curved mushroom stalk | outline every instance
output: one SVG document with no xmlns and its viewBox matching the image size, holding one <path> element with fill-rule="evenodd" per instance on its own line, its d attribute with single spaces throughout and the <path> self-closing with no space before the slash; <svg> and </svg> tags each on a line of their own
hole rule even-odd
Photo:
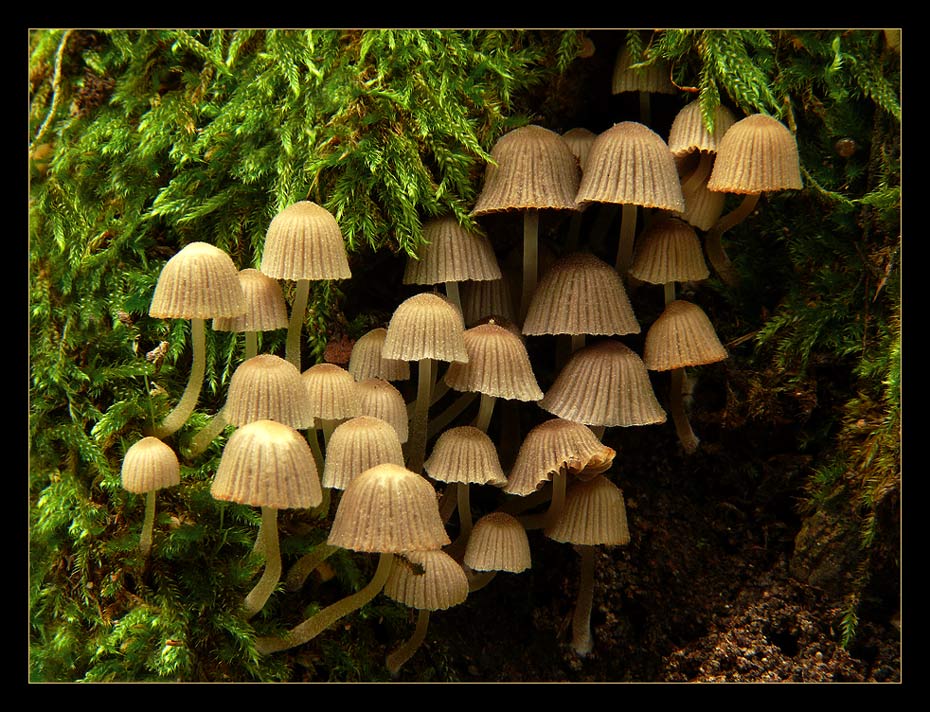
<svg viewBox="0 0 930 712">
<path fill-rule="evenodd" d="M 261 610 L 264 606 L 280 579 L 282 569 L 277 524 L 277 509 L 270 507 L 262 506 L 262 524 L 259 532 L 258 541 L 262 542 L 261 551 L 265 559 L 265 567 L 261 578 L 245 599 L 244 606 L 247 618 L 251 618 Z"/>
<path fill-rule="evenodd" d="M 418 610 L 416 627 L 411 637 L 389 653 L 386 659 L 386 666 L 393 678 L 397 677 L 401 668 L 416 652 L 424 641 L 429 624 L 430 616 L 430 611 L 425 609 Z"/>
<path fill-rule="evenodd" d="M 205 320 L 201 318 L 190 318 L 193 355 L 193 361 L 186 388 L 180 400 L 176 406 L 153 431 L 153 435 L 160 439 L 165 439 L 181 428 L 193 412 L 199 398 L 205 373 L 206 359 L 205 332 Z"/>
<path fill-rule="evenodd" d="M 590 620 L 593 603 L 594 573 L 594 545 L 575 545 L 581 557 L 581 567 L 579 586 L 572 622 L 572 638 L 571 647 L 577 655 L 584 657 L 593 650 L 593 640 L 591 632 Z"/>
<path fill-rule="evenodd" d="M 297 279 L 296 288 L 288 328 L 286 342 L 286 360 L 293 364 L 297 369 L 301 370 L 301 334 L 307 306 L 309 299 L 310 279 Z"/>
<path fill-rule="evenodd" d="M 722 280 L 730 286 L 735 286 L 738 282 L 738 276 L 722 244 L 722 235 L 729 230 L 743 221 L 753 212 L 760 198 L 760 192 L 746 195 L 738 207 L 718 221 L 707 234 L 705 240 L 705 248 L 709 261 Z"/>
<path fill-rule="evenodd" d="M 692 428 L 684 404 L 685 369 L 681 368 L 671 370 L 670 401 L 670 410 L 678 438 L 686 453 L 691 454 L 697 450 L 700 440 Z"/>
<path fill-rule="evenodd" d="M 146 500 L 142 531 L 140 537 L 139 547 L 143 557 L 147 557 L 150 553 L 152 545 L 154 524 L 156 505 L 156 490 L 151 490 L 146 493 Z"/>
<path fill-rule="evenodd" d="M 285 588 L 290 591 L 295 591 L 301 588 L 309 575 L 340 548 L 323 542 L 292 565 L 285 578 Z"/>
</svg>

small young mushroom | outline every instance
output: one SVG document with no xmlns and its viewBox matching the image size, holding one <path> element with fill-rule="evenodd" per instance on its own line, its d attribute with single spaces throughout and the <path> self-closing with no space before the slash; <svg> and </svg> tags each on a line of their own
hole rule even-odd
<svg viewBox="0 0 930 712">
<path fill-rule="evenodd" d="M 636 246 L 633 262 L 630 269 L 630 276 L 643 282 L 663 285 L 666 304 L 676 299 L 675 282 L 703 281 L 709 276 L 700 240 L 693 227 L 681 219 L 673 217 L 659 218 L 642 232 Z"/>
<path fill-rule="evenodd" d="M 381 378 L 367 378 L 357 383 L 360 405 L 360 414 L 380 418 L 393 426 L 401 443 L 407 443 L 409 436 L 408 409 L 401 392 L 388 381 Z"/>
<path fill-rule="evenodd" d="M 180 481 L 180 466 L 174 450 L 158 438 L 151 436 L 146 436 L 132 445 L 126 452 L 121 467 L 121 481 L 123 488 L 130 492 L 141 494 L 145 494 L 145 511 L 139 546 L 143 556 L 147 557 L 151 549 L 157 489 L 178 485 Z"/>
<path fill-rule="evenodd" d="M 531 552 L 526 531 L 521 523 L 511 515 L 498 510 L 485 515 L 476 522 L 466 548 L 463 562 L 466 567 L 466 575 L 470 571 L 479 573 L 469 575 L 469 590 L 475 591 L 487 585 L 499 571 L 515 573 L 519 573 L 531 567 Z"/>
<path fill-rule="evenodd" d="M 385 359 L 382 355 L 382 349 L 388 331 L 382 327 L 377 327 L 367 332 L 358 339 L 353 346 L 347 369 L 358 383 L 371 378 L 382 379 L 386 381 L 401 381 L 410 379 L 410 366 L 406 361 Z"/>
</svg>

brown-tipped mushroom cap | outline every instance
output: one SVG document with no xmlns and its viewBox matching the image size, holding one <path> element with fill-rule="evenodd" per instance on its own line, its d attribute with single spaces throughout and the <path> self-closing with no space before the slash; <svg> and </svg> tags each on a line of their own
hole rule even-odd
<svg viewBox="0 0 930 712">
<path fill-rule="evenodd" d="M 354 417 L 360 414 L 360 401 L 355 380 L 347 370 L 335 364 L 321 363 L 313 366 L 302 373 L 302 379 L 310 400 L 310 408 L 316 418 L 327 420 L 337 420 Z"/>
<path fill-rule="evenodd" d="M 709 275 L 700 240 L 693 227 L 679 219 L 669 217 L 658 220 L 652 224 L 641 233 L 636 245 L 633 262 L 630 269 L 630 275 L 641 281 L 653 284 L 663 284 L 673 282 L 700 281 L 706 279 Z"/>
<path fill-rule="evenodd" d="M 650 328 L 646 336 L 643 361 L 649 370 L 663 371 L 718 362 L 727 358 L 727 351 L 720 342 L 712 324 L 701 308 L 695 304 L 684 300 L 676 300 L 669 303 Z"/>
<path fill-rule="evenodd" d="M 458 426 L 442 432 L 436 441 L 430 456 L 424 463 L 424 469 L 431 479 L 447 483 L 486 484 L 498 486 L 506 482 L 494 443 L 486 433 L 474 426 Z"/>
<path fill-rule="evenodd" d="M 211 487 L 211 493 L 215 499 L 277 509 L 301 509 L 314 507 L 322 503 L 322 491 L 313 454 L 305 438 L 293 428 L 275 421 L 261 420 L 243 425 L 231 435 L 224 449 L 216 475 Z"/>
<path fill-rule="evenodd" d="M 636 205 L 674 211 L 683 211 L 684 203 L 678 173 L 673 156 L 664 140 L 644 124 L 629 121 L 619 123 L 598 135 L 591 149 L 577 195 L 578 203 L 595 202 Z"/>
<path fill-rule="evenodd" d="M 498 398 L 525 401 L 539 401 L 543 395 L 534 376 L 531 363 L 522 339 L 506 328 L 492 323 L 476 325 L 464 332 L 464 340 L 468 358 L 467 362 L 452 363 L 446 373 L 445 382 L 453 389 L 466 392 L 478 392 Z"/>
<path fill-rule="evenodd" d="M 601 474 L 587 481 L 577 481 L 568 488 L 564 506 L 559 517 L 554 524 L 544 530 L 546 536 L 556 541 L 581 545 L 627 545 L 630 540 L 625 504 L 621 490 Z"/>
<path fill-rule="evenodd" d="M 488 316 L 499 315 L 510 321 L 516 321 L 516 314 L 513 304 L 512 294 L 506 276 L 500 279 L 484 281 L 467 281 L 461 285 L 462 308 L 464 321 L 467 326 L 473 326 Z"/>
<path fill-rule="evenodd" d="M 639 426 L 665 422 L 667 416 L 656 399 L 647 370 L 639 356 L 619 341 L 609 339 L 598 341 L 575 352 L 559 374 L 554 383 L 539 404 L 545 410 L 561 418 L 589 425 L 618 426 Z"/>
<path fill-rule="evenodd" d="M 272 354 L 259 354 L 241 363 L 234 372 L 230 381 L 224 415 L 227 422 L 239 426 L 259 420 L 274 420 L 299 430 L 312 427 L 314 416 L 299 370 L 286 360 Z"/>
<path fill-rule="evenodd" d="M 245 310 L 245 301 L 237 270 L 229 255 L 215 246 L 202 242 L 194 242 L 188 244 L 166 262 L 160 273 L 149 310 L 149 315 L 156 318 L 206 319 L 220 317 L 233 317 L 243 314 Z"/>
<path fill-rule="evenodd" d="M 382 351 L 387 332 L 386 328 L 378 327 L 367 332 L 357 340 L 353 346 L 347 370 L 359 382 L 369 378 L 377 378 L 390 381 L 397 380 L 408 380 L 410 376 L 410 367 L 408 362 L 383 358 Z"/>
<path fill-rule="evenodd" d="M 662 60 L 655 61 L 647 67 L 632 69 L 633 58 L 628 48 L 624 45 L 618 52 L 614 67 L 612 78 L 612 94 L 618 94 L 628 92 L 639 92 L 665 94 L 675 94 L 676 90 L 670 79 L 670 69 L 668 63 Z"/>
<path fill-rule="evenodd" d="M 403 466 L 404 460 L 401 443 L 394 427 L 380 418 L 368 416 L 357 416 L 342 423 L 334 429 L 328 443 L 323 471 L 322 484 L 325 488 L 344 490 L 354 477 L 373 466 L 387 462 Z"/>
<path fill-rule="evenodd" d="M 523 327 L 523 333 L 527 335 L 559 334 L 616 335 L 639 333 L 641 328 L 636 318 L 621 278 L 616 269 L 591 253 L 570 253 L 557 260 L 541 279 L 532 298 Z"/>
<path fill-rule="evenodd" d="M 260 267 L 261 272 L 276 279 L 303 280 L 325 280 L 348 279 L 351 275 L 342 234 L 335 217 L 326 209 L 310 201 L 299 201 L 279 212 L 272 220 L 267 231 Z"/>
<path fill-rule="evenodd" d="M 280 282 L 252 268 L 240 270 L 238 276 L 244 295 L 245 313 L 236 317 L 214 317 L 213 322 L 213 329 L 217 331 L 244 332 L 260 332 L 287 328 L 288 322 L 287 309 Z"/>
<path fill-rule="evenodd" d="M 385 595 L 412 608 L 431 611 L 442 610 L 461 604 L 467 598 L 469 587 L 467 576 L 463 568 L 448 554 L 441 550 L 407 552 L 399 555 L 408 561 L 410 565 L 399 564 L 392 567 L 384 588 Z M 413 566 L 420 570 L 416 572 L 412 571 Z"/>
<path fill-rule="evenodd" d="M 403 279 L 403 284 L 420 284 L 427 285 L 468 280 L 482 281 L 500 279 L 501 273 L 492 245 L 487 237 L 467 230 L 453 217 L 444 217 L 427 221 L 423 227 L 423 237 L 427 244 L 419 251 L 418 259 L 408 258 Z"/>
<path fill-rule="evenodd" d="M 494 162 L 487 165 L 482 190 L 471 213 L 476 216 L 512 210 L 537 209 L 575 210 L 575 194 L 578 189 L 580 170 L 577 160 L 562 137 L 550 130 L 539 126 L 530 125 L 515 129 L 503 135 L 492 148 L 491 155 Z"/>
<path fill-rule="evenodd" d="M 503 512 L 492 512 L 480 518 L 476 523 L 469 538 L 464 556 L 464 563 L 470 568 L 476 571 L 502 571 L 518 573 L 531 568 L 531 554 L 526 530 L 516 518 Z"/>
<path fill-rule="evenodd" d="M 425 478 L 401 466 L 390 463 L 384 463 L 368 469 L 351 480 L 343 494 L 336 512 L 328 540 L 329 545 L 358 551 L 392 553 L 437 549 L 451 543 L 442 523 L 435 491 Z"/>
<path fill-rule="evenodd" d="M 467 360 L 463 334 L 465 329 L 461 312 L 453 303 L 438 294 L 425 292 L 413 296 L 402 302 L 395 310 L 388 326 L 382 352 L 384 358 L 408 361 L 418 361 L 425 358 L 450 362 Z"/>
<path fill-rule="evenodd" d="M 715 153 L 722 138 L 736 120 L 734 114 L 726 107 L 719 104 L 714 113 L 714 127 L 713 132 L 708 131 L 703 115 L 700 101 L 693 101 L 680 110 L 673 121 L 669 134 L 668 147 L 675 157 L 698 151 Z"/>
<path fill-rule="evenodd" d="M 708 182 L 708 190 L 738 194 L 750 194 L 802 188 L 798 150 L 795 137 L 788 128 L 772 117 L 762 114 L 753 114 L 734 123 L 720 141 L 712 172 Z"/>
<path fill-rule="evenodd" d="M 384 379 L 370 378 L 357 383 L 360 405 L 360 414 L 380 418 L 393 426 L 401 443 L 407 442 L 409 434 L 408 411 L 403 396 L 398 389 Z"/>
<path fill-rule="evenodd" d="M 133 444 L 126 452 L 121 467 L 121 483 L 123 488 L 132 493 L 145 493 L 167 487 L 178 485 L 180 481 L 180 467 L 178 459 L 173 449 L 157 437 L 147 436 Z"/>
</svg>

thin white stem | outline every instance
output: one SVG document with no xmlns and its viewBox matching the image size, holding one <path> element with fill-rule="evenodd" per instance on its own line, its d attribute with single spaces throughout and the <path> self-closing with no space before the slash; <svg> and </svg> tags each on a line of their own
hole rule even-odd
<svg viewBox="0 0 930 712">
<path fill-rule="evenodd" d="M 262 609 L 280 580 L 282 568 L 277 525 L 277 509 L 262 506 L 262 524 L 260 533 L 263 543 L 263 551 L 265 558 L 265 565 L 262 576 L 245 600 L 244 607 L 247 618 L 251 618 Z"/>
<path fill-rule="evenodd" d="M 419 474 L 421 472 L 425 456 L 426 443 L 428 434 L 428 414 L 433 382 L 433 376 L 432 359 L 425 358 L 418 361 L 418 387 L 416 405 L 410 427 L 408 443 L 408 469 Z"/>
<path fill-rule="evenodd" d="M 536 288 L 538 269 L 538 237 L 539 211 L 535 209 L 527 209 L 524 213 L 523 254 L 522 294 L 521 294 L 520 317 L 521 323 L 525 318 L 528 311 L 529 305 Z"/>
<path fill-rule="evenodd" d="M 577 545 L 577 549 L 581 555 L 579 588 L 572 623 L 573 636 L 571 645 L 576 654 L 583 657 L 592 651 L 593 645 L 590 622 L 593 603 L 594 573 L 594 547 L 590 545 Z"/>
<path fill-rule="evenodd" d="M 205 333 L 205 320 L 201 318 L 191 318 L 191 335 L 193 354 L 193 361 L 187 385 L 180 401 L 155 430 L 154 435 L 163 440 L 173 434 L 183 426 L 195 409 L 201 390 L 205 372 L 206 358 Z"/>
<path fill-rule="evenodd" d="M 400 669 L 415 653 L 423 643 L 429 626 L 430 610 L 420 609 L 417 614 L 417 623 L 413 634 L 410 639 L 404 642 L 388 655 L 386 659 L 386 666 L 393 678 L 399 674 Z"/>
<path fill-rule="evenodd" d="M 288 328 L 286 344 L 286 360 L 294 365 L 300 372 L 301 368 L 301 334 L 309 296 L 310 280 L 303 279 L 296 282 L 296 288 Z"/>
<path fill-rule="evenodd" d="M 152 545 L 154 524 L 156 505 L 156 489 L 146 492 L 145 509 L 143 523 L 140 539 L 139 547 L 143 557 L 147 557 L 150 553 Z"/>
</svg>

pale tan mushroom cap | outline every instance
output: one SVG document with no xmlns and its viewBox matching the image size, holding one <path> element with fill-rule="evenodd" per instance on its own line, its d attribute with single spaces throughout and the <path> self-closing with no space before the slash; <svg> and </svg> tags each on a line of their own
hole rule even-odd
<svg viewBox="0 0 930 712">
<path fill-rule="evenodd" d="M 419 259 L 408 258 L 403 279 L 403 284 L 421 284 L 428 285 L 469 280 L 482 281 L 500 279 L 501 273 L 493 247 L 487 237 L 467 230 L 453 217 L 444 217 L 427 221 L 423 227 L 423 237 L 427 244 L 423 247 L 418 255 Z"/>
<path fill-rule="evenodd" d="M 672 211 L 682 211 L 685 207 L 674 157 L 663 139 L 650 128 L 640 123 L 627 121 L 616 124 L 599 135 L 592 146 L 577 194 L 577 203 L 595 202 L 636 205 Z"/>
<path fill-rule="evenodd" d="M 354 417 L 360 414 L 361 406 L 356 381 L 347 370 L 335 364 L 327 363 L 319 363 L 302 372 L 302 380 L 309 397 L 311 410 L 316 418 L 327 420 L 337 420 Z"/>
<path fill-rule="evenodd" d="M 531 555 L 529 543 L 525 528 L 516 518 L 503 512 L 492 512 L 480 518 L 475 524 L 469 537 L 464 556 L 464 564 L 476 571 L 502 571 L 518 573 L 531 568 Z"/>
<path fill-rule="evenodd" d="M 275 420 L 298 430 L 313 427 L 313 410 L 299 371 L 293 364 L 273 354 L 259 354 L 241 363 L 233 373 L 227 395 L 227 401 L 223 411 L 226 421 L 238 427 L 257 420 Z"/>
<path fill-rule="evenodd" d="M 667 305 L 665 309 L 652 325 L 647 333 L 644 348 L 644 363 L 649 370 L 663 371 L 718 362 L 727 358 L 727 352 L 719 340 L 712 324 L 702 309 L 695 304 L 684 300 L 675 300 Z"/>
<path fill-rule="evenodd" d="M 714 128 L 713 132 L 708 131 L 704 120 L 700 102 L 696 100 L 688 104 L 678 113 L 673 121 L 669 134 L 668 145 L 673 155 L 678 156 L 698 151 L 716 153 L 720 141 L 727 131 L 736 121 L 735 117 L 729 109 L 719 104 L 714 113 Z"/>
<path fill-rule="evenodd" d="M 775 119 L 763 114 L 755 114 L 746 117 L 733 124 L 720 141 L 713 168 L 708 183 L 708 190 L 738 194 L 751 194 L 802 188 L 797 141 L 788 128 Z"/>
<path fill-rule="evenodd" d="M 399 555 L 410 563 L 398 562 L 391 569 L 383 591 L 388 597 L 412 608 L 431 611 L 442 610 L 458 605 L 466 600 L 469 590 L 468 580 L 464 570 L 450 555 L 441 550 L 407 552 Z M 422 573 L 413 572 L 413 566 L 421 569 Z"/>
<path fill-rule="evenodd" d="M 562 134 L 563 139 L 576 157 L 583 173 L 590 150 L 596 138 L 596 134 L 587 128 L 577 127 L 569 130 Z"/>
<path fill-rule="evenodd" d="M 510 321 L 516 321 L 516 312 L 514 308 L 512 294 L 506 277 L 497 280 L 477 281 L 467 281 L 462 284 L 460 290 L 464 321 L 467 326 L 472 326 L 488 316 L 499 315 Z"/>
<path fill-rule="evenodd" d="M 653 223 L 641 233 L 637 240 L 633 261 L 629 271 L 630 275 L 641 281 L 653 284 L 663 284 L 671 282 L 702 281 L 710 275 L 706 264 L 700 239 L 692 226 L 682 220 L 674 218 L 664 218 Z"/>
<path fill-rule="evenodd" d="M 450 301 L 435 293 L 423 292 L 406 299 L 395 310 L 388 326 L 382 352 L 384 358 L 408 361 L 418 361 L 426 358 L 449 362 L 468 360 L 464 339 L 464 322 L 460 310 Z"/>
<path fill-rule="evenodd" d="M 327 445 L 323 471 L 322 484 L 324 488 L 344 490 L 353 478 L 373 466 L 387 462 L 403 466 L 404 460 L 401 443 L 394 427 L 380 418 L 368 416 L 357 416 L 342 423 L 334 429 Z"/>
<path fill-rule="evenodd" d="M 709 230 L 715 225 L 722 215 L 726 199 L 726 193 L 716 192 L 708 190 L 706 180 L 694 187 L 689 189 L 682 188 L 685 201 L 685 210 L 676 214 L 687 222 L 697 228 L 705 231 Z"/>
<path fill-rule="evenodd" d="M 631 68 L 634 61 L 630 52 L 625 45 L 618 52 L 612 77 L 612 94 L 618 94 L 628 92 L 639 92 L 665 94 L 675 94 L 676 90 L 670 79 L 670 69 L 668 63 L 662 60 L 657 60 L 647 67 L 636 69 Z"/>
<path fill-rule="evenodd" d="M 360 405 L 360 414 L 380 418 L 393 426 L 401 443 L 407 442 L 409 434 L 409 416 L 403 396 L 397 388 L 384 379 L 368 378 L 357 383 Z"/>
<path fill-rule="evenodd" d="M 575 352 L 559 374 L 554 383 L 539 404 L 545 410 L 561 418 L 589 425 L 618 426 L 639 426 L 666 422 L 666 415 L 656 399 L 647 370 L 639 356 L 619 341 L 608 339 L 595 342 Z"/>
<path fill-rule="evenodd" d="M 438 549 L 451 543 L 441 520 L 435 490 L 425 478 L 401 466 L 390 463 L 384 463 L 370 468 L 352 479 L 343 494 L 336 512 L 328 540 L 329 545 L 358 551 L 393 553 Z"/>
<path fill-rule="evenodd" d="M 241 426 L 230 437 L 224 449 L 216 475 L 211 487 L 211 493 L 215 499 L 278 509 L 299 509 L 315 507 L 322 502 L 322 490 L 314 457 L 307 440 L 293 428 L 273 420 L 259 420 Z"/>
<path fill-rule="evenodd" d="M 369 378 L 377 378 L 390 381 L 399 380 L 408 380 L 410 376 L 410 367 L 408 362 L 383 358 L 382 351 L 387 332 L 386 328 L 378 327 L 367 332 L 357 340 L 353 346 L 347 370 L 359 382 Z"/>
<path fill-rule="evenodd" d="M 188 244 L 164 264 L 158 279 L 148 314 L 155 318 L 203 319 L 221 317 L 233 317 L 243 314 L 245 310 L 245 301 L 237 270 L 229 255 L 215 246 L 202 242 L 194 242 Z"/>
<path fill-rule="evenodd" d="M 562 137 L 550 130 L 539 126 L 531 125 L 515 129 L 503 135 L 492 148 L 491 156 L 495 163 L 490 163 L 486 168 L 483 187 L 472 213 L 476 216 L 511 210 L 544 209 L 575 210 L 575 194 L 578 188 L 580 171 L 578 161 Z"/>
<path fill-rule="evenodd" d="M 616 454 L 614 450 L 602 444 L 589 427 L 580 423 L 554 417 L 534 427 L 527 434 L 520 448 L 504 489 L 507 493 L 522 496 L 530 495 L 561 470 L 578 474 L 589 466 L 607 469 Z"/>
<path fill-rule="evenodd" d="M 351 275 L 342 234 L 335 217 L 326 209 L 310 201 L 299 201 L 279 212 L 272 220 L 267 231 L 260 267 L 261 272 L 276 279 L 303 280 L 325 280 L 348 279 Z"/>
<path fill-rule="evenodd" d="M 568 488 L 562 512 L 554 524 L 544 530 L 546 536 L 558 542 L 584 545 L 625 545 L 631 542 L 625 504 L 622 491 L 601 474 L 589 480 L 575 482 Z"/>
<path fill-rule="evenodd" d="M 167 487 L 178 485 L 180 481 L 180 467 L 178 459 L 173 449 L 157 437 L 147 436 L 133 444 L 126 452 L 121 467 L 121 481 L 123 489 L 135 493 L 144 493 Z"/>
<path fill-rule="evenodd" d="M 429 477 L 440 482 L 500 486 L 507 481 L 502 469 L 496 448 L 490 437 L 476 426 L 458 426 L 442 432 L 435 442 L 430 457 L 424 462 L 424 468 Z"/>
<path fill-rule="evenodd" d="M 616 269 L 591 253 L 570 253 L 557 260 L 543 276 L 534 292 L 523 326 L 523 333 L 527 335 L 560 334 L 617 335 L 637 333 L 641 330 L 621 278 Z"/>
<path fill-rule="evenodd" d="M 451 363 L 445 375 L 445 383 L 455 390 L 466 392 L 478 392 L 498 398 L 525 401 L 539 401 L 543 395 L 536 380 L 526 348 L 521 338 L 508 329 L 492 322 L 475 326 L 465 331 L 464 338 L 468 361 Z"/>
<path fill-rule="evenodd" d="M 238 275 L 245 299 L 245 313 L 237 317 L 217 317 L 213 319 L 213 329 L 217 331 L 242 332 L 260 332 L 287 328 L 288 324 L 287 308 L 280 282 L 252 268 L 240 270 Z"/>
</svg>

